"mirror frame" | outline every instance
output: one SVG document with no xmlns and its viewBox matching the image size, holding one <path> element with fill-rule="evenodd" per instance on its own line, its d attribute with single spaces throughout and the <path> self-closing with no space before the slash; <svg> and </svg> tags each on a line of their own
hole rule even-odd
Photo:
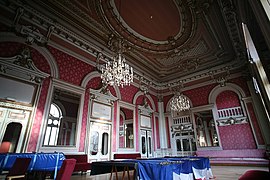
<svg viewBox="0 0 270 180">
<path fill-rule="evenodd" d="M 61 151 L 65 153 L 75 152 L 79 152 L 80 136 L 82 120 L 83 105 L 84 99 L 85 89 L 81 87 L 77 86 L 61 81 L 57 79 L 52 79 L 52 84 L 48 91 L 48 94 L 44 111 L 45 116 L 44 114 L 42 121 L 43 123 L 41 128 L 42 128 L 41 132 L 39 136 L 39 141 L 40 143 L 36 146 L 38 147 L 38 151 L 48 152 L 57 151 Z M 45 132 L 46 130 L 48 117 L 49 115 L 50 107 L 54 93 L 55 88 L 56 89 L 62 89 L 79 95 L 80 96 L 80 100 L 78 109 L 77 122 L 75 140 L 75 146 L 44 146 L 43 144 L 45 136 Z"/>
<path fill-rule="evenodd" d="M 196 143 L 196 146 L 197 150 L 222 150 L 222 146 L 220 140 L 220 138 L 218 128 L 216 120 L 216 117 L 214 113 L 214 104 L 210 104 L 206 105 L 197 107 L 191 108 L 191 112 L 192 120 L 194 128 L 194 135 Z M 194 114 L 198 112 L 202 112 L 203 111 L 212 111 L 213 119 L 214 121 L 217 134 L 219 143 L 219 146 L 207 146 L 203 147 L 198 145 L 197 138 L 197 128 L 195 119 L 195 115 Z"/>
<path fill-rule="evenodd" d="M 136 124 L 135 126 L 136 122 L 135 105 L 131 104 L 128 103 L 123 101 L 119 101 L 118 107 L 117 120 L 116 126 L 117 128 L 117 133 L 116 137 L 117 139 L 117 147 L 116 145 L 117 149 L 118 149 L 122 151 L 134 151 L 136 148 L 137 137 L 136 128 Z M 120 134 L 119 136 L 120 121 L 120 117 L 121 113 L 120 109 L 122 108 L 125 108 L 133 111 L 133 137 L 134 137 L 133 141 L 134 145 L 133 143 L 133 148 L 125 148 L 119 147 L 119 140 Z"/>
</svg>

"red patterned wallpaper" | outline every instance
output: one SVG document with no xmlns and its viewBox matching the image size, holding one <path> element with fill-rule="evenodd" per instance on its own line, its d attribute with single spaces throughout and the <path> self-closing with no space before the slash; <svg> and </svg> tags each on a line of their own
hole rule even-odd
<svg viewBox="0 0 270 180">
<path fill-rule="evenodd" d="M 191 90 L 185 91 L 182 93 L 185 95 L 191 100 L 193 107 L 205 105 L 209 104 L 208 103 L 208 98 L 211 91 L 217 84 L 215 84 L 217 83 L 213 84 L 197 88 Z M 170 96 L 165 96 L 163 100 L 164 100 L 164 111 L 166 111 L 166 109 L 165 109 L 169 100 L 170 100 L 173 95 L 168 95 Z"/>
<path fill-rule="evenodd" d="M 243 77 L 237 77 L 239 78 L 231 79 L 230 78 L 229 82 L 232 83 L 236 84 L 242 88 L 246 95 L 246 96 L 250 96 L 250 92 L 247 84 L 247 80 Z"/>
<path fill-rule="evenodd" d="M 115 89 L 114 90 L 113 86 L 109 86 L 108 88 L 111 94 L 115 97 L 117 97 L 117 95 Z"/>
<path fill-rule="evenodd" d="M 217 84 L 215 83 L 213 84 L 201 87 L 194 89 L 189 90 L 184 92 L 184 96 L 185 95 L 192 101 L 193 107 L 204 105 L 208 104 L 208 101 L 209 95 L 211 91 Z"/>
<path fill-rule="evenodd" d="M 89 88 L 94 89 L 96 90 L 101 88 L 102 86 L 102 82 L 100 77 L 96 77 L 92 79 L 91 78 Z M 116 92 L 113 86 L 108 86 L 108 89 L 114 97 L 117 97 Z"/>
<path fill-rule="evenodd" d="M 39 100 L 37 106 L 36 115 L 35 113 L 34 121 L 31 132 L 31 134 L 27 149 L 28 152 L 32 152 L 36 151 L 36 146 L 38 142 L 38 139 L 43 116 L 44 116 L 44 109 L 47 96 L 49 86 L 50 82 L 50 80 L 49 78 L 45 78 L 43 82 Z"/>
<path fill-rule="evenodd" d="M 121 111 L 124 113 L 125 117 L 126 120 L 133 119 L 133 110 L 128 109 L 124 108 L 121 107 L 120 110 Z"/>
<path fill-rule="evenodd" d="M 168 96 L 164 96 L 163 98 L 164 108 L 164 112 L 166 112 L 166 107 L 169 101 L 173 96 L 174 95 L 170 95 Z"/>
<path fill-rule="evenodd" d="M 89 89 L 90 88 L 96 90 L 101 88 L 102 87 L 101 78 L 100 77 L 96 77 L 92 79 L 88 82 L 87 88 Z"/>
<path fill-rule="evenodd" d="M 263 137 L 261 133 L 261 131 L 259 127 L 258 121 L 255 114 L 254 109 L 252 105 L 252 103 L 247 103 L 247 108 L 252 122 L 254 130 L 256 133 L 257 140 L 259 145 L 263 145 L 265 144 L 264 141 Z"/>
<path fill-rule="evenodd" d="M 86 133 L 87 135 L 86 131 L 87 121 L 88 114 L 89 102 L 90 94 L 88 90 L 90 86 L 90 85 L 89 81 L 88 84 L 86 86 L 85 96 L 84 100 L 83 109 L 81 129 L 77 131 L 81 131 L 80 138 L 79 152 L 83 152 L 84 151 L 85 141 L 84 141 L 86 138 Z"/>
<path fill-rule="evenodd" d="M 227 90 L 222 92 L 217 96 L 216 101 L 217 109 L 222 109 L 236 107 L 241 106 L 240 103 L 239 97 L 238 96 L 235 92 Z"/>
<path fill-rule="evenodd" d="M 76 85 L 80 85 L 84 77 L 92 71 L 94 70 L 93 66 L 92 66 L 69 55 L 59 50 L 52 47 L 48 47 L 49 50 L 54 57 L 58 65 L 60 77 L 60 79 L 66 82 L 68 82 Z"/>
<path fill-rule="evenodd" d="M 132 85 L 123 87 L 119 87 L 119 88 L 122 98 L 123 102 L 124 101 L 132 104 L 134 96 L 137 93 L 138 89 L 138 88 Z"/>
<path fill-rule="evenodd" d="M 255 149 L 256 147 L 255 141 L 249 124 L 247 123 L 245 124 L 238 124 L 227 126 L 221 126 L 217 127 L 219 128 L 220 139 L 224 150 L 241 149 Z"/>
<path fill-rule="evenodd" d="M 35 66 L 40 70 L 44 72 L 49 74 L 51 73 L 49 64 L 48 63 L 44 56 L 43 56 L 35 49 L 25 44 L 14 42 L 3 42 L 5 43 L 0 43 L 0 56 L 3 57 L 12 57 L 16 55 L 21 54 L 22 50 L 26 47 L 30 49 L 32 59 Z"/>
</svg>

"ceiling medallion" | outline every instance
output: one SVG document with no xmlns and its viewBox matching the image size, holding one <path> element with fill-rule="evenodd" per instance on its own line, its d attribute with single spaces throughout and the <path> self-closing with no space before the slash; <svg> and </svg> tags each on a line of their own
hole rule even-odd
<svg viewBox="0 0 270 180">
<path fill-rule="evenodd" d="M 120 6 L 118 10 L 116 1 L 100 1 L 102 16 L 105 20 L 106 25 L 117 34 L 128 40 L 128 42 L 138 49 L 148 52 L 153 53 L 163 54 L 168 54 L 173 53 L 176 48 L 181 47 L 190 40 L 190 38 L 194 36 L 195 32 L 195 26 L 197 22 L 196 15 L 192 3 L 188 0 L 184 0 L 179 3 L 177 1 L 173 1 L 178 14 L 177 18 L 179 19 L 179 31 L 174 34 L 168 33 L 166 39 L 155 39 L 156 32 L 153 33 L 151 28 L 147 31 L 147 29 L 141 30 L 141 27 L 136 24 L 141 21 L 134 21 L 130 20 L 126 14 L 131 14 L 126 12 L 128 9 L 133 11 L 135 8 L 128 5 L 131 3 L 122 2 L 123 7 L 125 8 L 122 14 L 124 16 L 120 16 Z M 142 13 L 147 14 L 147 8 L 135 1 L 133 5 L 139 8 Z M 150 26 L 147 19 L 141 19 L 145 24 L 146 26 Z M 150 21 L 155 23 L 155 17 Z M 134 17 L 141 16 L 135 13 Z M 157 13 L 157 17 L 158 16 L 163 17 Z M 147 32 L 148 35 L 142 34 Z M 170 15 L 170 13 L 167 14 Z"/>
</svg>

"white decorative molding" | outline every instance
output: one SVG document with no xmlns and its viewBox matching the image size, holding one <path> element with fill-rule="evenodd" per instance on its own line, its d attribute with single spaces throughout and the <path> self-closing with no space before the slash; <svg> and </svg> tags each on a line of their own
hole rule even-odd
<svg viewBox="0 0 270 180">
<path fill-rule="evenodd" d="M 191 112 L 194 112 L 192 113 L 206 110 L 210 110 L 214 107 L 214 103 L 209 103 L 211 104 L 199 106 L 191 108 L 190 107 Z"/>
<path fill-rule="evenodd" d="M 248 118 L 246 117 L 234 117 L 236 118 L 231 117 L 227 119 L 219 119 L 215 121 L 217 121 L 217 125 L 220 126 L 225 126 L 237 124 L 243 124 L 248 123 Z"/>
<path fill-rule="evenodd" d="M 140 126 L 146 128 L 151 128 L 152 127 L 151 120 L 151 116 L 140 115 L 140 123 L 141 121 Z"/>
<path fill-rule="evenodd" d="M 32 60 L 31 53 L 30 55 L 30 51 L 28 48 L 24 48 L 21 53 L 21 54 L 11 57 L 0 57 L 0 74 L 1 74 L 21 79 L 32 83 L 39 84 L 41 83 L 43 79 L 49 76 L 49 74 L 43 72 L 36 68 Z"/>
<path fill-rule="evenodd" d="M 208 97 L 209 97 L 208 102 L 211 103 L 215 103 L 217 97 L 221 92 L 225 91 L 229 90 L 227 91 L 232 91 L 236 93 L 238 95 L 239 99 L 246 97 L 246 95 L 242 88 L 239 86 L 235 84 L 230 83 L 226 83 L 226 86 L 223 87 L 217 86 L 213 88 Z"/>
<path fill-rule="evenodd" d="M 65 42 L 70 44 L 95 57 L 102 52 L 106 59 L 111 59 L 111 52 L 106 48 L 101 50 L 102 44 L 98 42 L 93 38 L 84 33 L 79 31 L 76 27 L 72 27 L 67 24 L 63 22 L 58 22 L 46 15 L 46 11 L 42 13 L 36 9 L 34 3 L 32 8 L 26 3 L 21 2 L 23 1 L 11 1 L 13 6 L 5 7 L 9 11 L 14 14 L 14 19 L 10 20 L 6 18 L 3 23 L 10 27 L 15 26 L 19 26 L 22 20 L 29 22 L 29 26 L 38 28 L 40 32 L 41 31 L 45 33 L 41 39 L 47 40 L 48 44 L 59 49 L 64 49 L 49 39 L 52 35 L 57 37 Z M 177 83 L 177 81 L 181 80 L 185 83 L 209 77 L 208 70 L 198 72 L 194 73 L 190 75 L 186 75 L 169 82 L 170 83 Z M 84 21 L 87 25 L 92 27 L 99 33 L 103 34 L 103 32 L 107 30 L 103 28 L 101 32 L 101 24 L 95 24 L 93 20 L 86 14 L 82 11 L 75 13 L 82 13 L 83 18 L 79 16 L 80 20 Z M 162 89 L 166 89 L 166 85 L 167 83 L 151 80 L 152 82 L 151 87 L 162 90 Z M 228 64 L 222 64 L 224 65 L 216 66 L 210 70 L 215 74 L 219 74 L 225 71 L 224 68 L 228 67 Z M 95 64 L 72 51 L 65 49 L 65 53 L 72 54 L 72 56 L 77 57 L 83 61 L 89 64 L 93 65 Z M 68 1 L 62 2 L 61 3 L 55 0 L 51 1 L 57 4 L 57 6 L 65 8 L 62 4 L 66 4 L 77 10 L 76 6 Z M 35 37 L 38 33 L 37 39 L 40 39 L 40 33 L 37 31 L 22 31 L 35 35 Z M 242 65 L 236 62 L 230 66 L 230 70 L 235 69 Z M 142 74 L 135 69 L 134 79 L 135 78 L 139 79 Z M 55 73 L 52 72 L 52 76 L 56 78 Z M 56 71 L 51 65 L 51 70 Z M 107 34 L 110 32 L 106 32 Z"/>
<path fill-rule="evenodd" d="M 151 109 L 149 105 L 144 105 L 142 106 L 138 105 L 139 113 L 140 115 L 151 116 L 154 111 Z"/>
<path fill-rule="evenodd" d="M 243 111 L 241 106 L 236 106 L 238 107 L 227 108 L 223 109 L 219 109 L 217 110 L 218 114 L 218 118 L 220 119 L 224 119 L 232 117 L 232 118 L 237 117 L 243 117 L 244 115 Z"/>
<path fill-rule="evenodd" d="M 32 44 L 31 47 L 37 50 L 47 61 L 50 67 L 51 76 L 55 78 L 59 78 L 59 73 L 58 66 L 53 56 L 47 48 L 39 46 L 35 44 Z M 21 37 L 19 37 L 12 33 L 6 32 L 0 32 L 0 41 L 1 43 L 6 42 L 15 42 L 24 44 L 25 43 L 25 39 Z"/>
<path fill-rule="evenodd" d="M 193 129 L 192 123 L 184 123 L 182 124 L 176 125 L 172 125 L 171 127 L 172 137 L 173 137 L 178 133 L 182 133 L 195 131 Z"/>
<path fill-rule="evenodd" d="M 112 106 L 111 106 L 104 104 L 94 101 L 92 102 L 91 117 L 92 118 L 100 119 L 103 120 L 107 120 L 111 121 L 112 119 Z"/>
<path fill-rule="evenodd" d="M 32 105 L 31 107 L 27 106 L 25 106 L 17 104 L 6 102 L 4 102 L 0 101 L 0 105 L 1 107 L 5 107 L 15 109 L 19 109 L 31 111 L 33 110 L 33 109 Z"/>
<path fill-rule="evenodd" d="M 95 101 L 104 103 L 105 104 L 109 105 L 113 105 L 113 102 L 117 100 L 118 100 L 118 98 L 113 96 L 110 91 L 105 88 L 107 87 L 102 87 L 101 89 L 97 90 L 91 89 L 89 90 L 90 94 L 90 98 Z"/>
<path fill-rule="evenodd" d="M 191 119 L 190 115 L 185 115 L 187 116 L 182 116 L 175 118 L 173 118 L 173 125 L 177 125 L 185 123 L 192 123 L 191 120 Z"/>
<path fill-rule="evenodd" d="M 53 86 L 61 88 L 66 90 L 69 91 L 80 94 L 84 94 L 85 89 L 79 86 L 77 86 L 73 84 L 68 83 L 59 79 L 57 79 L 53 78 L 52 81 L 53 82 Z"/>
</svg>

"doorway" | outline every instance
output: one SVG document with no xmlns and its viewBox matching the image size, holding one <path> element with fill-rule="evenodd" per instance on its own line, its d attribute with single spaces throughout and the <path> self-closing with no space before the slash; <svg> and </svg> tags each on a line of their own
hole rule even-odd
<svg viewBox="0 0 270 180">
<path fill-rule="evenodd" d="M 141 157 L 144 158 L 149 158 L 153 156 L 153 151 L 152 146 L 153 148 L 152 141 L 152 131 L 150 130 L 145 129 L 141 129 Z"/>
<path fill-rule="evenodd" d="M 106 161 L 110 159 L 111 150 L 111 140 L 110 142 L 111 136 L 111 124 L 106 124 L 95 122 L 90 122 L 90 130 L 89 147 L 88 156 L 90 160 L 90 162 L 97 161 Z"/>
<path fill-rule="evenodd" d="M 26 147 L 25 136 L 26 138 L 26 129 L 29 119 L 30 115 L 30 111 L 15 109 L 0 107 L 0 142 L 10 142 L 10 146 L 9 151 L 11 153 L 20 153 L 24 151 L 24 147 Z"/>
<path fill-rule="evenodd" d="M 178 133 L 177 135 L 176 133 L 175 140 L 177 152 L 177 156 L 193 156 L 196 150 L 196 145 L 194 141 L 194 136 L 192 135 L 185 135 L 183 136 L 179 134 L 181 133 Z"/>
</svg>

